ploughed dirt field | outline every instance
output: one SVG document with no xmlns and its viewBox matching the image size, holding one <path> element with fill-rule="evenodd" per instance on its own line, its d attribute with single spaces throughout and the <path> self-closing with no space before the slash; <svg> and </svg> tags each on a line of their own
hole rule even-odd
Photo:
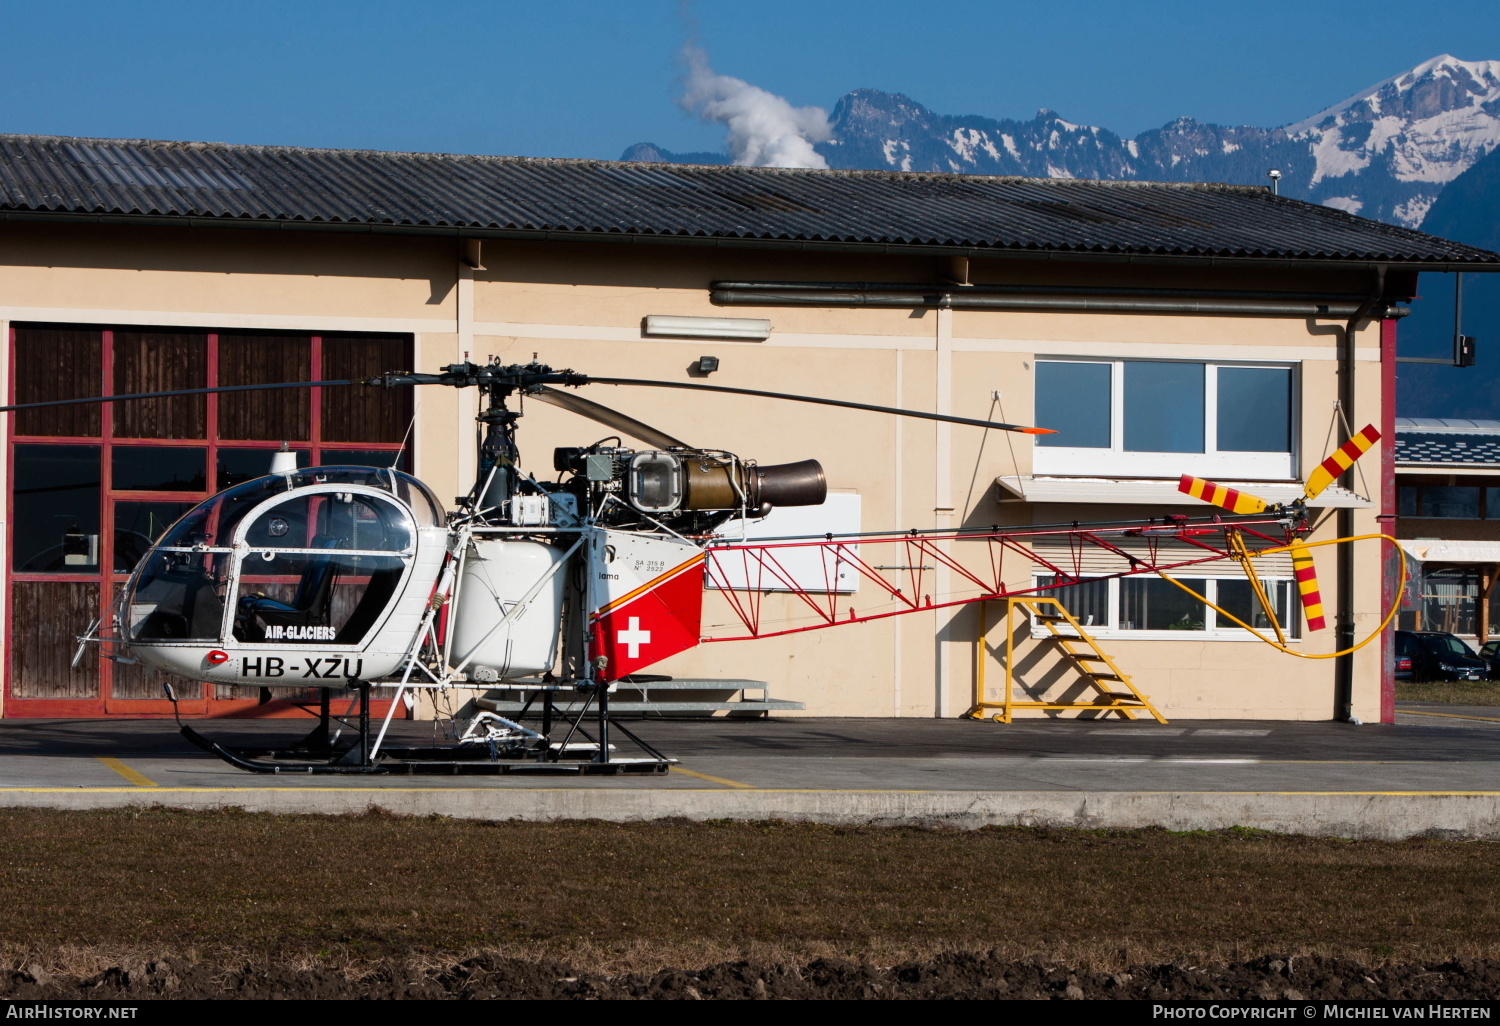
<svg viewBox="0 0 1500 1026">
<path fill-rule="evenodd" d="M 1448 841 L 1354 842 L 1241 832 L 854 829 L 770 823 L 495 823 L 386 816 L 298 817 L 223 812 L 2 810 L 0 822 L 0 998 L 61 997 L 914 997 L 1493 997 L 1500 993 L 1500 875 L 1493 843 Z"/>
</svg>

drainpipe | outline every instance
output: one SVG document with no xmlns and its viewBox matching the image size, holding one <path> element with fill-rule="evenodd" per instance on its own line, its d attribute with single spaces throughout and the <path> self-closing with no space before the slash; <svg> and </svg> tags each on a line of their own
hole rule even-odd
<svg viewBox="0 0 1500 1026">
<path fill-rule="evenodd" d="M 1339 369 L 1339 403 L 1352 431 L 1357 430 L 1355 377 L 1356 333 L 1358 322 L 1371 315 L 1382 302 L 1384 290 L 1385 267 L 1376 268 L 1376 280 L 1373 295 L 1362 303 L 1345 324 L 1341 339 Z M 1335 647 L 1338 652 L 1352 647 L 1355 641 L 1354 556 L 1352 545 L 1343 545 L 1337 551 L 1337 604 L 1335 618 Z M 1355 653 L 1350 652 L 1335 658 L 1334 719 L 1340 722 L 1358 722 L 1353 713 L 1353 694 Z M 1340 508 L 1335 516 L 1339 537 L 1349 537 L 1355 533 L 1353 508 Z M 1352 466 L 1340 479 L 1343 487 L 1352 490 L 1354 475 Z M 1393 445 L 1393 440 L 1385 439 L 1386 446 Z"/>
</svg>

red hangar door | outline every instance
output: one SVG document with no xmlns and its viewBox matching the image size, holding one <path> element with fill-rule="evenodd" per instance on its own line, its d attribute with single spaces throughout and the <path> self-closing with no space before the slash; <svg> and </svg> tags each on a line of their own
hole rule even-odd
<svg viewBox="0 0 1500 1026">
<path fill-rule="evenodd" d="M 220 489 L 268 473 L 272 453 L 287 441 L 304 465 L 354 464 L 409 467 L 410 391 L 344 387 L 190 396 L 21 411 L 8 424 L 4 714 L 7 718 L 170 715 L 159 672 L 103 658 L 92 645 L 74 667 L 75 637 L 105 610 L 146 548 L 186 510 Z M 16 324 L 9 333 L 10 402 L 19 403 L 204 387 L 371 376 L 413 364 L 410 336 L 238 332 L 165 328 Z M 300 689 L 235 688 L 173 679 L 183 714 L 201 716 L 277 710 L 302 697 Z"/>
</svg>

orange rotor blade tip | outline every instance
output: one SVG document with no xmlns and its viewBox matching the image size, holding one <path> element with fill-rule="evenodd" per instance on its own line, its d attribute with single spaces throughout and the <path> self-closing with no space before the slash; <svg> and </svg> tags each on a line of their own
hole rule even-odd
<svg viewBox="0 0 1500 1026">
<path fill-rule="evenodd" d="M 1034 427 L 1020 428 L 1020 432 L 1036 435 L 1058 433 L 1057 429 L 1050 429 Z"/>
</svg>

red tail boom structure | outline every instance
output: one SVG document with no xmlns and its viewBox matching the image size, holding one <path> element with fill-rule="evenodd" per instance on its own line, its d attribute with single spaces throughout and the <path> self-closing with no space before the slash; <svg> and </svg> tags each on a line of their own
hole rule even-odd
<svg viewBox="0 0 1500 1026">
<path fill-rule="evenodd" d="M 1238 529 L 1252 552 L 1283 547 L 1294 540 L 1277 516 L 1167 518 L 1159 522 L 1015 527 L 789 539 L 709 546 L 706 583 L 722 595 L 735 620 L 726 624 L 705 624 L 705 642 L 761 639 L 924 611 L 1048 592 L 1090 581 L 1173 572 L 1234 557 L 1225 532 Z M 763 616 L 765 595 L 772 590 L 792 595 L 805 623 L 769 622 Z M 824 566 L 822 588 L 789 570 L 788 558 L 819 549 Z M 853 569 L 874 593 L 842 594 L 836 587 L 839 567 Z M 1015 587 L 1005 580 L 1005 559 L 1026 564 L 1027 586 Z M 934 595 L 938 568 L 947 570 L 956 589 L 948 595 Z M 1101 556 L 1125 567 L 1115 572 L 1085 571 L 1085 562 L 1098 566 Z M 1056 578 L 1046 587 L 1029 584 L 1033 566 Z"/>
</svg>

